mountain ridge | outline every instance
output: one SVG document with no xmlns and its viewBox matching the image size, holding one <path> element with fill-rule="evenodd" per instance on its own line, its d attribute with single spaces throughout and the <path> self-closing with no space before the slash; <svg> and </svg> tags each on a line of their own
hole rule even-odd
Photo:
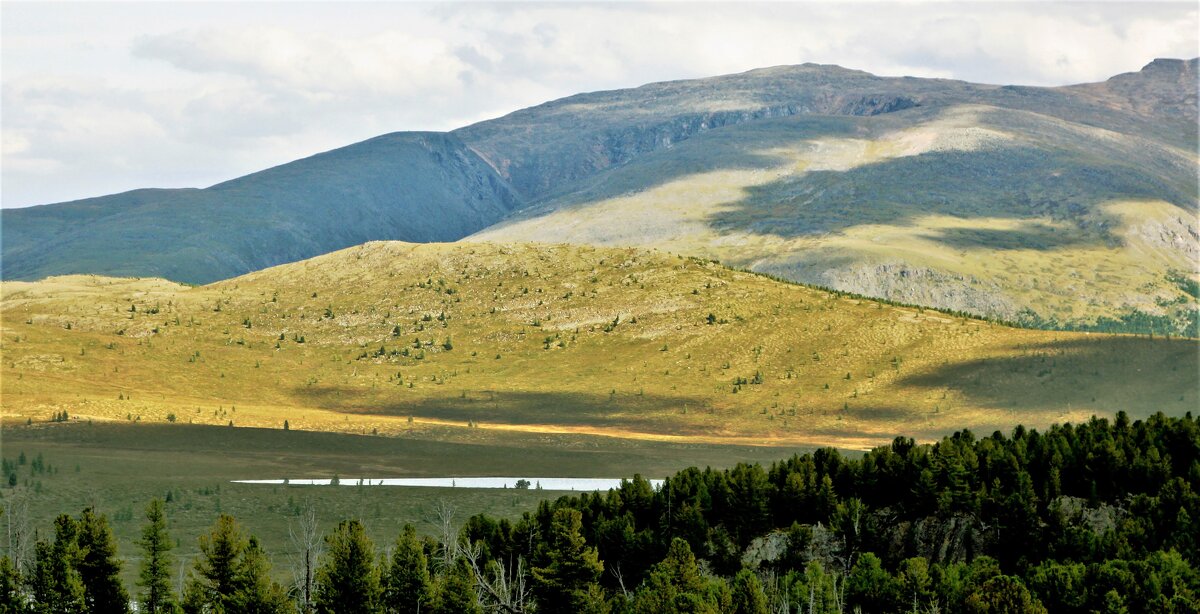
<svg viewBox="0 0 1200 614">
<path fill-rule="evenodd" d="M 756 179 L 739 178 L 725 187 L 745 192 L 733 200 L 745 215 L 709 210 L 692 223 L 707 225 L 711 240 L 672 248 L 835 288 L 1011 319 L 1020 311 L 1044 320 L 1112 318 L 1132 310 L 1178 320 L 1178 310 L 1155 303 L 1175 300 L 1178 290 L 1163 280 L 1175 270 L 1191 273 L 1175 240 L 1094 253 L 1121 271 L 1142 270 L 1137 283 L 1157 288 L 1137 296 L 1097 296 L 1100 307 L 1072 314 L 1038 297 L 1013 299 L 1010 281 L 911 260 L 908 251 L 868 258 L 867 266 L 918 272 L 918 279 L 982 285 L 979 301 L 956 302 L 918 285 L 901 297 L 881 289 L 904 283 L 904 277 L 882 277 L 865 285 L 851 281 L 862 273 L 825 265 L 817 274 L 764 263 L 817 253 L 807 234 L 830 224 L 843 233 L 871 227 L 873 210 L 929 210 L 950 215 L 930 230 L 914 225 L 902 243 L 953 232 L 955 245 L 1007 253 L 1030 242 L 1054 247 L 1110 244 L 1115 232 L 1149 237 L 1140 229 L 1170 219 L 1170 237 L 1196 235 L 1186 216 L 1196 210 L 1195 88 L 1197 60 L 1158 60 L 1103 82 L 1057 87 L 998 86 L 943 79 L 880 77 L 854 69 L 812 64 L 769 67 L 723 76 L 645 84 L 637 88 L 576 94 L 445 133 L 391 133 L 200 189 L 142 190 L 72 202 L 3 211 L 3 277 L 22 280 L 63 273 L 156 275 L 189 282 L 207 282 L 373 240 L 448 241 L 479 234 L 504 241 L 503 230 L 539 211 L 561 211 L 587 197 L 601 203 L 625 193 L 654 193 L 657 185 L 693 177 L 695 169 L 763 174 L 793 163 L 784 182 L 754 187 Z M 728 234 L 752 236 L 782 224 L 792 248 L 760 242 L 758 253 L 727 254 Z M 685 145 L 698 138 L 729 161 L 724 167 Z M 679 188 L 690 204 L 709 198 L 702 176 L 697 183 Z M 789 204 L 807 190 L 824 222 Z M 563 230 L 552 225 L 521 240 L 560 242 Z M 670 205 L 649 197 L 638 203 L 641 211 L 655 211 Z M 1042 171 L 1071 178 L 1057 187 Z M 983 123 L 946 126 L 968 115 Z M 1069 255 L 1063 267 L 1081 267 L 1082 258 Z M 980 220 L 955 229 L 954 216 Z M 954 187 L 953 173 L 968 177 L 963 187 Z M 624 185 L 621 193 L 604 192 L 606 184 Z M 1013 197 L 1026 217 L 1012 217 Z M 702 214 L 688 203 L 684 217 Z M 1064 232 L 1066 239 L 1048 238 L 1047 232 Z M 992 228 L 994 219 L 1015 219 Z M 905 190 L 886 187 L 908 181 Z M 1132 198 L 1148 207 L 1125 205 Z"/>
</svg>

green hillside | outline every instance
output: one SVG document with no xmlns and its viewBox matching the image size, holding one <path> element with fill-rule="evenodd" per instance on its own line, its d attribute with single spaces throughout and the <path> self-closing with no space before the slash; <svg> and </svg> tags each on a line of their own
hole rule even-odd
<svg viewBox="0 0 1200 614">
<path fill-rule="evenodd" d="M 630 440 L 865 448 L 902 433 L 931 438 L 964 426 L 988 431 L 1020 421 L 1034 426 L 1125 410 L 1136 416 L 1189 409 L 1196 404 L 1196 341 L 1035 331 L 845 297 L 722 267 L 706 261 L 643 250 L 539 245 L 415 244 L 372 243 L 198 288 L 160 280 L 77 276 L 3 284 L 2 381 L 5 419 L 10 423 L 50 421 L 62 412 L 79 420 L 248 426 L 400 435 L 447 428 L 483 437 L 508 432 L 603 435 Z M 1134 369 L 1153 376 L 1127 377 Z"/>
</svg>

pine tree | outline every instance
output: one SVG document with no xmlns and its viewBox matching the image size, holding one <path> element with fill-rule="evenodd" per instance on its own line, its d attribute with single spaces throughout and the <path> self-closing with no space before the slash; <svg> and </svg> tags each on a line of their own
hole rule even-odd
<svg viewBox="0 0 1200 614">
<path fill-rule="evenodd" d="M 183 608 L 185 612 L 242 612 L 248 614 L 281 613 L 287 611 L 288 603 L 286 596 L 278 584 L 271 582 L 269 576 L 270 566 L 256 539 L 243 537 L 239 526 L 233 517 L 222 513 L 210 535 L 200 537 L 200 555 L 185 589 Z"/>
<path fill-rule="evenodd" d="M 544 565 L 532 568 L 536 598 L 541 608 L 551 611 L 576 612 L 583 608 L 603 571 L 603 567 L 595 548 L 587 546 L 581 533 L 582 516 L 579 510 L 564 508 L 555 511 L 551 525 L 551 532 L 540 557 Z"/>
<path fill-rule="evenodd" d="M 142 538 L 138 543 L 144 554 L 140 570 L 139 585 L 143 589 L 140 602 L 142 610 L 148 614 L 164 614 L 176 611 L 175 598 L 171 589 L 170 576 L 173 565 L 171 551 L 173 544 L 166 530 L 165 505 L 161 499 L 153 499 L 145 510 L 147 523 L 142 529 Z"/>
<path fill-rule="evenodd" d="M 767 600 L 761 583 L 758 578 L 752 571 L 744 569 L 734 576 L 732 590 L 733 614 L 768 614 Z"/>
<path fill-rule="evenodd" d="M 317 584 L 315 600 L 317 612 L 324 614 L 355 613 L 375 612 L 379 610 L 381 590 L 379 572 L 375 562 L 375 548 L 357 520 L 342 521 L 335 531 L 325 538 L 327 551 L 325 563 L 317 570 Z"/>
<path fill-rule="evenodd" d="M 718 610 L 717 606 L 707 599 L 707 584 L 701 575 L 693 553 L 687 543 L 676 537 L 672 542 L 664 560 L 654 566 L 635 597 L 633 611 L 640 614 L 703 613 L 717 614 Z"/>
<path fill-rule="evenodd" d="M 110 612 L 114 614 L 129 612 L 129 600 L 128 595 L 120 579 L 121 561 L 118 557 L 115 540 L 106 518 L 95 513 L 93 509 L 89 508 L 84 510 L 77 525 L 77 542 L 80 555 L 77 566 L 85 591 L 85 604 L 90 612 Z"/>
<path fill-rule="evenodd" d="M 457 559 L 446 571 L 439 583 L 438 592 L 435 607 L 431 610 L 432 614 L 482 614 L 483 610 L 479 603 L 475 589 L 473 571 L 463 559 Z"/>
<path fill-rule="evenodd" d="M 55 519 L 55 541 L 51 544 L 41 539 L 36 543 L 33 570 L 28 579 L 28 585 L 31 598 L 36 605 L 33 612 L 55 614 L 73 614 L 86 612 L 84 601 L 84 586 L 76 569 L 79 553 L 76 537 L 77 528 L 75 521 L 65 514 Z"/>
<path fill-rule="evenodd" d="M 18 613 L 25 610 L 24 597 L 21 588 L 21 577 L 19 571 L 12 563 L 9 556 L 0 556 L 0 613 Z"/>
<path fill-rule="evenodd" d="M 386 612 L 398 614 L 406 614 L 415 613 L 428 608 L 432 598 L 432 589 L 428 568 L 428 559 L 412 525 L 406 524 L 396 543 L 390 565 L 385 572 L 383 591 L 383 604 Z"/>
<path fill-rule="evenodd" d="M 199 538 L 200 557 L 196 561 L 185 590 L 184 611 L 199 613 L 211 608 L 229 609 L 234 594 L 237 590 L 237 563 L 246 547 L 235 519 L 222 513 L 210 534 Z"/>
<path fill-rule="evenodd" d="M 254 536 L 250 536 L 246 544 L 242 559 L 238 565 L 236 581 L 237 589 L 233 597 L 234 608 L 230 612 L 243 612 L 247 614 L 283 614 L 293 612 L 294 608 L 284 589 L 270 578 L 270 564 L 265 553 Z"/>
</svg>

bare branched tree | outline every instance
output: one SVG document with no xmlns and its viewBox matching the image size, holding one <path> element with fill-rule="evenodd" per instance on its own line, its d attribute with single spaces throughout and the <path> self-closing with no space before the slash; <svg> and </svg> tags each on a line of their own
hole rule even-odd
<svg viewBox="0 0 1200 614">
<path fill-rule="evenodd" d="M 476 587 L 480 601 L 488 611 L 512 614 L 524 614 L 530 611 L 530 596 L 523 559 L 518 557 L 515 566 L 506 566 L 497 561 L 484 565 L 481 559 L 482 549 L 478 543 L 461 547 L 460 552 L 472 568 L 476 581 Z"/>
<path fill-rule="evenodd" d="M 441 557 L 439 564 L 442 570 L 449 569 L 459 555 L 460 546 L 455 521 L 457 510 L 454 505 L 443 499 L 438 501 L 433 510 L 433 517 L 430 521 L 437 529 L 442 547 Z"/>
<path fill-rule="evenodd" d="M 289 535 L 291 546 L 289 554 L 299 610 L 304 613 L 311 612 L 313 608 L 313 599 L 314 575 L 317 562 L 322 553 L 324 543 L 319 528 L 315 507 L 310 500 L 306 500 L 304 508 L 296 519 L 289 522 Z"/>
<path fill-rule="evenodd" d="M 617 581 L 620 590 L 623 597 L 627 600 L 631 598 L 631 596 L 625 585 L 619 561 L 617 563 L 610 567 L 609 571 L 613 574 Z"/>
<path fill-rule="evenodd" d="M 7 540 L 6 544 L 8 557 L 15 567 L 20 570 L 25 570 L 26 565 L 29 561 L 29 556 L 35 537 L 31 527 L 28 498 L 25 492 L 19 492 L 8 497 L 3 514 L 5 520 Z"/>
</svg>

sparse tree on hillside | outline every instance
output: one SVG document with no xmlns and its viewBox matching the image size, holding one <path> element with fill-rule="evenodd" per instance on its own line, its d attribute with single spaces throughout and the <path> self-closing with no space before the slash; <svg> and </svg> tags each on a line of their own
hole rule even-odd
<svg viewBox="0 0 1200 614">
<path fill-rule="evenodd" d="M 173 544 L 166 530 L 165 505 L 161 499 L 153 499 L 146 509 L 146 522 L 142 531 L 142 537 L 138 544 L 143 549 L 143 554 L 138 583 L 143 589 L 140 599 L 141 609 L 148 614 L 168 614 L 174 612 L 177 608 L 170 582 L 170 574 L 173 563 L 170 552 Z"/>
</svg>

